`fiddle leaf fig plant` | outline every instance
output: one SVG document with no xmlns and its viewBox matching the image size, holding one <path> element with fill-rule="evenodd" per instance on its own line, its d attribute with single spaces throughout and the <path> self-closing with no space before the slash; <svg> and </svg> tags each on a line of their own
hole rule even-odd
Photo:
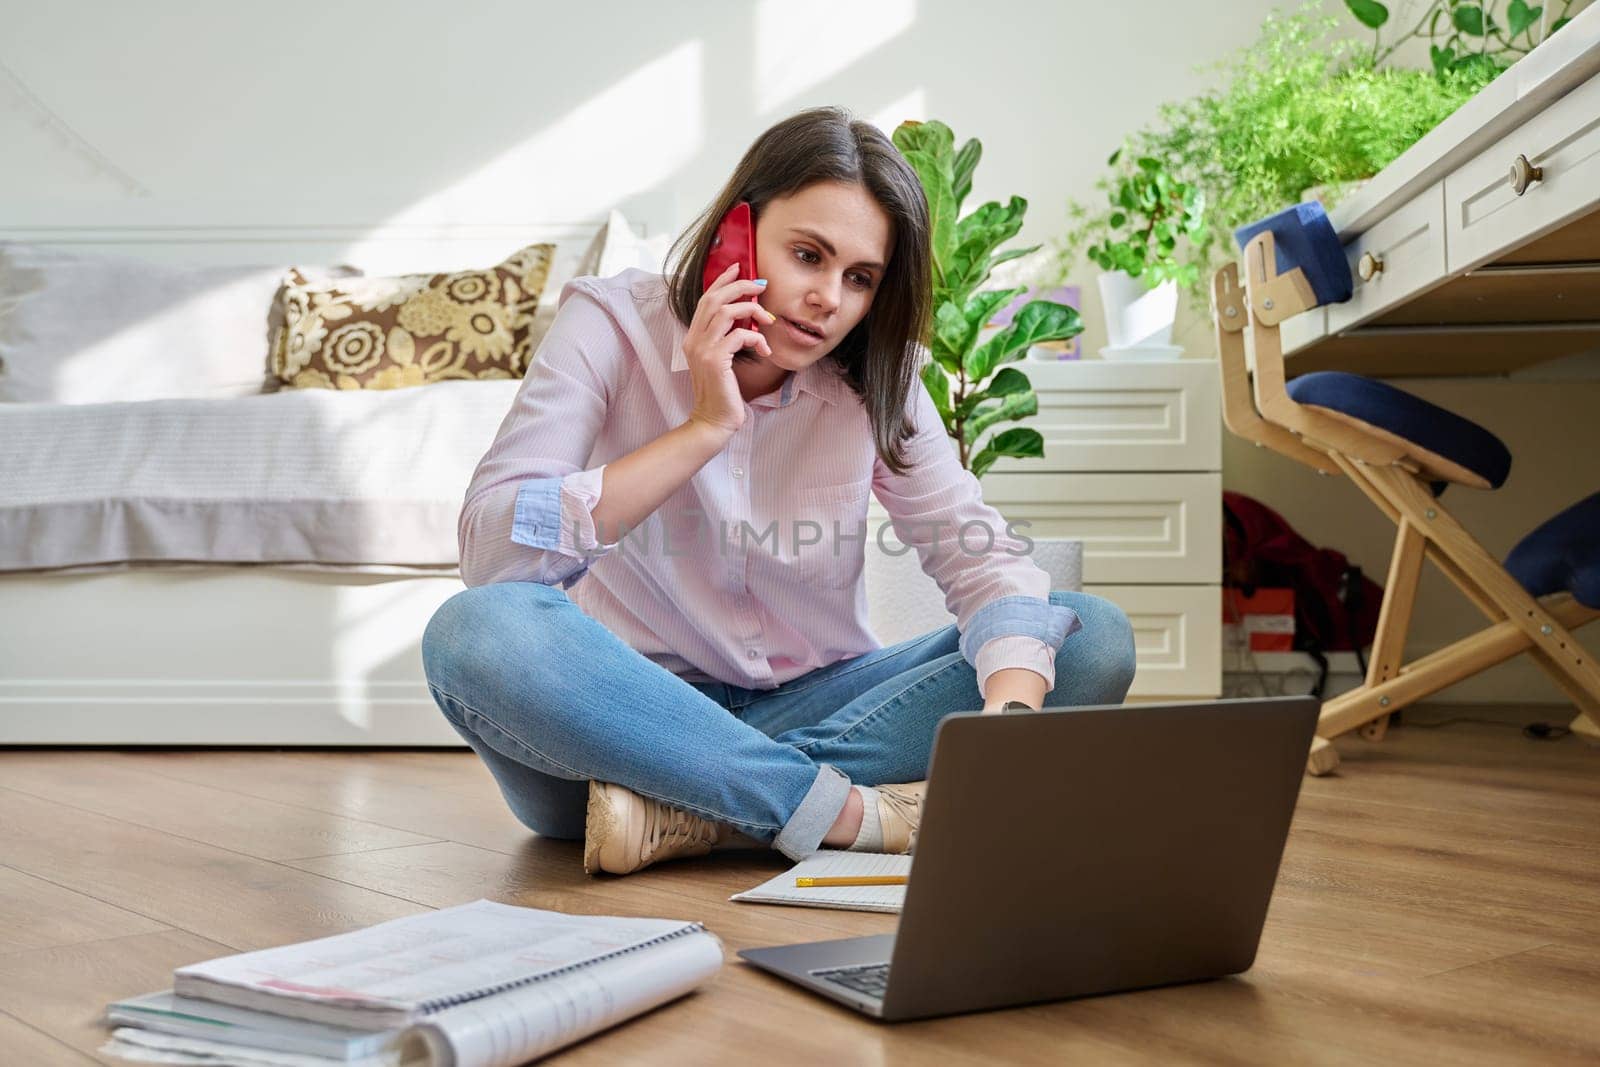
<svg viewBox="0 0 1600 1067">
<path fill-rule="evenodd" d="M 1043 436 L 1023 426 L 991 430 L 1001 423 L 1019 421 L 1037 413 L 1037 398 L 1025 373 L 1006 364 L 1022 360 L 1031 344 L 1074 337 L 1084 329 L 1077 310 L 1048 300 L 1025 302 L 1008 325 L 986 337 L 984 327 L 995 314 L 1027 291 L 1026 287 L 980 290 L 997 265 L 1034 253 L 1040 246 L 997 250 L 1020 231 L 1028 202 L 1013 195 L 1005 205 L 991 200 L 960 218 L 982 150 L 979 140 L 970 138 L 957 150 L 951 128 L 939 121 L 906 121 L 894 130 L 891 139 L 917 173 L 926 195 L 930 213 L 933 323 L 930 350 L 932 357 L 920 374 L 950 436 L 955 440 L 962 465 L 979 478 L 1001 457 L 1043 457 Z"/>
</svg>

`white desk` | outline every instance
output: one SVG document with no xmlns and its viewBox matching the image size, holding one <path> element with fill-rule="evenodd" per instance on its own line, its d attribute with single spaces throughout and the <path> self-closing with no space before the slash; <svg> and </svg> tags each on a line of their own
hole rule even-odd
<svg viewBox="0 0 1600 1067">
<path fill-rule="evenodd" d="M 1386 377 L 1501 373 L 1553 358 L 1600 350 L 1600 6 L 1595 4 L 1483 90 L 1330 213 L 1356 281 L 1350 301 L 1318 308 L 1286 321 L 1283 330 L 1289 374 L 1335 369 Z M 1511 178 L 1519 157 L 1543 173 L 1517 192 Z"/>
</svg>

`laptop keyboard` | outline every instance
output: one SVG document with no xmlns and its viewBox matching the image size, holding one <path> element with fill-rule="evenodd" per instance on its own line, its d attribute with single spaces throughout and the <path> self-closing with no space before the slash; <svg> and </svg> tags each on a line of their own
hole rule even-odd
<svg viewBox="0 0 1600 1067">
<path fill-rule="evenodd" d="M 885 994 L 889 971 L 889 963 L 874 964 L 814 970 L 810 972 L 812 976 L 830 981 L 855 991 L 881 1000 Z"/>
</svg>

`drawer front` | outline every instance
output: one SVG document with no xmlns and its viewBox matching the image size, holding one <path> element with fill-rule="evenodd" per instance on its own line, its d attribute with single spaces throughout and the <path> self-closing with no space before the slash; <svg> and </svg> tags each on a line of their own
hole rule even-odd
<svg viewBox="0 0 1600 1067">
<path fill-rule="evenodd" d="M 1020 425 L 1037 430 L 1044 438 L 1044 458 L 1001 458 L 991 472 L 1024 473 L 1047 471 L 1207 471 L 1221 468 L 1220 394 L 1216 362 L 1210 358 L 1128 364 L 1102 360 L 1057 362 L 1021 361 L 1011 364 L 1028 376 L 1040 403 L 1038 413 L 1020 423 L 1000 423 L 998 430 Z"/>
<path fill-rule="evenodd" d="M 1328 331 L 1333 334 L 1366 321 L 1444 280 L 1446 273 L 1446 245 L 1444 231 L 1444 184 L 1433 185 L 1346 245 L 1344 251 L 1355 283 L 1351 300 L 1327 306 Z M 1364 256 L 1369 256 L 1382 267 L 1364 281 L 1359 270 Z"/>
<path fill-rule="evenodd" d="M 1134 631 L 1137 670 L 1129 695 L 1137 697 L 1215 697 L 1221 694 L 1221 594 L 1219 585 L 1188 586 L 1086 585 L 1084 591 L 1113 601 L 1128 615 Z"/>
<path fill-rule="evenodd" d="M 1539 236 L 1600 205 L 1600 78 L 1599 74 L 1574 89 L 1515 131 L 1445 178 L 1447 252 L 1450 272 L 1473 268 Z M 1543 170 L 1543 176 L 1518 197 L 1508 179 L 1513 162 L 1519 154 Z"/>
<path fill-rule="evenodd" d="M 1221 473 L 1135 474 L 988 474 L 981 480 L 984 501 L 1017 527 L 1018 535 L 1031 538 L 1081 540 L 1084 544 L 1084 581 L 1126 583 L 1221 582 Z M 869 528 L 874 530 L 888 517 L 875 498 L 869 510 Z M 984 544 L 979 531 L 973 531 L 966 542 L 974 552 Z"/>
</svg>

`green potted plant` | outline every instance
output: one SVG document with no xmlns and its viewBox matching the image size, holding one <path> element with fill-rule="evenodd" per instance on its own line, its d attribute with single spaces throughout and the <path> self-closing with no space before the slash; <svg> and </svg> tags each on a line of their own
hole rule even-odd
<svg viewBox="0 0 1600 1067">
<path fill-rule="evenodd" d="M 1159 158 L 1144 155 L 1108 192 L 1110 209 L 1102 239 L 1087 249 L 1087 256 L 1103 270 L 1098 280 L 1110 346 L 1101 353 L 1108 358 L 1140 358 L 1140 354 L 1169 357 L 1179 286 L 1192 286 L 1199 268 L 1177 257 L 1178 241 L 1199 235 L 1205 224 L 1205 197 L 1199 188 L 1174 176 Z M 1109 166 L 1118 164 L 1121 148 L 1108 159 Z"/>
<path fill-rule="evenodd" d="M 1042 457 L 1044 440 L 1038 432 L 1027 427 L 995 428 L 1037 414 L 1037 398 L 1025 373 L 1007 365 L 1023 358 L 1032 344 L 1075 337 L 1083 328 L 1077 310 L 1051 301 L 1031 300 L 1018 309 L 1009 326 L 989 334 L 983 328 L 996 313 L 1027 291 L 1027 287 L 981 290 L 996 265 L 1036 252 L 1041 246 L 996 251 L 1020 231 L 1028 202 L 1014 195 L 1006 205 L 991 200 L 962 218 L 960 212 L 982 152 L 980 141 L 971 138 L 956 150 L 952 130 L 940 121 L 906 121 L 894 130 L 891 138 L 919 176 L 930 208 L 932 254 L 933 324 L 929 360 L 920 374 L 966 469 L 979 478 L 1001 457 Z"/>
<path fill-rule="evenodd" d="M 1232 253 L 1231 230 L 1300 201 L 1314 188 L 1329 208 L 1352 188 L 1387 165 L 1495 77 L 1488 64 L 1464 63 L 1435 70 L 1378 67 L 1377 50 L 1351 38 L 1329 39 L 1346 20 L 1326 14 L 1313 2 L 1289 14 L 1269 14 L 1257 39 L 1217 66 L 1217 88 L 1161 107 L 1152 123 L 1129 134 L 1120 154 L 1095 186 L 1113 196 L 1120 183 L 1137 174 L 1140 158 L 1157 159 L 1175 181 L 1189 184 L 1204 195 L 1205 221 L 1172 252 L 1178 264 L 1189 269 L 1176 277 L 1203 315 L 1212 273 Z M 1069 201 L 1067 235 L 1058 245 L 1054 274 L 1060 279 L 1076 268 L 1087 246 L 1104 241 L 1116 208 L 1109 198 L 1098 210 Z"/>
</svg>

